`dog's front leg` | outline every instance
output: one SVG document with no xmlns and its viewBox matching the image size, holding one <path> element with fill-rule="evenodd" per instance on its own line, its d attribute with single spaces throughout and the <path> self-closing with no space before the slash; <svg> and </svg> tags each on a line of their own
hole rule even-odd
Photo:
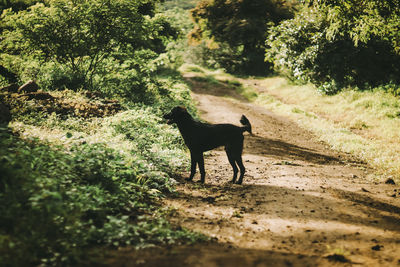
<svg viewBox="0 0 400 267">
<path fill-rule="evenodd" d="M 200 172 L 201 176 L 201 180 L 200 180 L 204 185 L 205 181 L 205 176 L 204 159 L 202 151 L 199 155 L 198 162 Z"/>
<path fill-rule="evenodd" d="M 194 153 L 191 153 L 191 170 L 190 177 L 185 180 L 191 181 L 193 179 L 196 172 L 196 168 L 197 162 L 196 157 Z"/>
</svg>

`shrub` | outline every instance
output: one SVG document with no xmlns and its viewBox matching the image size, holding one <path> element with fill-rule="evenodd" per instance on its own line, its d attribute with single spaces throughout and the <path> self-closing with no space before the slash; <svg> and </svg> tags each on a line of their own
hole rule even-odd
<svg viewBox="0 0 400 267">
<path fill-rule="evenodd" d="M 134 104 L 128 100 L 124 105 L 130 109 L 108 117 L 89 120 L 70 116 L 66 118 L 54 115 L 45 116 L 32 110 L 28 120 L 19 123 L 13 130 L 23 132 L 23 137 L 38 136 L 43 140 L 47 137 L 57 144 L 31 139 L 22 140 L 2 129 L 0 139 L 0 204 L 0 260 L 3 264 L 16 266 L 35 265 L 73 265 L 87 258 L 87 251 L 96 246 L 121 246 L 130 245 L 138 248 L 159 244 L 170 244 L 204 239 L 203 236 L 169 224 L 165 219 L 165 215 L 158 201 L 163 195 L 174 190 L 174 181 L 171 177 L 186 168 L 188 163 L 182 140 L 177 131 L 161 121 L 162 114 L 178 103 L 193 108 L 187 86 L 170 78 L 160 82 L 163 88 L 157 105 L 150 106 Z M 65 133 L 62 138 L 30 132 L 30 129 Z M 79 98 L 79 94 L 69 91 L 65 98 L 71 99 Z"/>
<path fill-rule="evenodd" d="M 67 88 L 75 90 L 86 89 L 97 90 L 103 94 L 87 94 L 92 96 L 89 100 L 84 97 L 86 91 L 79 93 L 68 90 L 52 93 L 57 100 L 49 104 L 50 108 L 62 108 L 63 99 L 70 103 L 71 109 L 81 110 L 84 102 L 89 101 L 91 106 L 100 106 L 104 95 L 119 97 L 119 103 L 129 111 L 117 113 L 120 109 L 96 118 L 75 116 L 71 113 L 60 115 L 41 108 L 38 101 L 18 101 L 24 106 L 14 108 L 13 131 L 20 134 L 21 138 L 0 128 L 0 262 L 6 266 L 54 265 L 59 266 L 80 264 L 83 259 L 87 260 L 87 252 L 95 247 L 132 245 L 137 248 L 160 244 L 173 244 L 177 242 L 191 242 L 204 238 L 203 236 L 169 224 L 165 219 L 165 213 L 159 202 L 159 198 L 174 190 L 172 175 L 187 167 L 186 152 L 177 130 L 161 122 L 162 114 L 177 104 L 193 108 L 188 88 L 180 78 L 160 75 L 160 54 L 176 32 L 163 17 L 154 13 L 154 1 L 141 0 L 129 1 L 88 0 L 68 1 L 61 0 L 37 4 L 26 10 L 16 13 L 8 11 L 3 14 L 1 27 L 6 26 L 0 39 L 2 65 L 18 74 L 20 80 L 36 78 L 42 88 L 50 90 Z M 102 39 L 104 31 L 111 34 Z"/>
</svg>

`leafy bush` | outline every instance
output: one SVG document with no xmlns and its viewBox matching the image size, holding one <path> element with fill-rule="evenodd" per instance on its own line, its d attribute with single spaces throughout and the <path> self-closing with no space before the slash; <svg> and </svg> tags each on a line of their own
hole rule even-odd
<svg viewBox="0 0 400 267">
<path fill-rule="evenodd" d="M 391 94 L 395 96 L 400 96 L 400 85 L 392 82 L 390 82 L 375 89 L 380 90 L 382 90 Z"/>
<path fill-rule="evenodd" d="M 42 2 L 44 1 L 36 0 L 2 0 L 0 3 L 0 12 L 5 9 L 11 8 L 14 10 L 22 10 L 26 9 L 30 6 L 38 2 Z"/>
<path fill-rule="evenodd" d="M 217 48 L 212 46 L 209 42 L 203 41 L 202 42 L 191 47 L 190 53 L 189 62 L 199 64 L 208 68 L 215 69 L 223 69 L 230 73 L 247 73 L 244 69 L 244 59 L 241 54 L 241 50 L 233 49 L 228 45 L 224 43 L 218 44 Z"/>
<path fill-rule="evenodd" d="M 37 101 L 25 101 L 20 109 L 14 106 L 12 128 L 21 138 L 2 129 L 0 135 L 0 262 L 5 265 L 19 266 L 38 265 L 75 265 L 87 257 L 87 251 L 98 246 L 119 246 L 130 245 L 138 248 L 159 244 L 172 244 L 178 242 L 191 242 L 204 238 L 203 236 L 169 224 L 165 218 L 165 213 L 158 200 L 173 189 L 174 181 L 171 177 L 188 165 L 186 152 L 177 130 L 163 123 L 160 118 L 175 105 L 184 105 L 194 110 L 187 85 L 172 70 L 169 74 L 165 69 L 173 65 L 165 61 L 166 54 L 160 56 L 170 39 L 176 37 L 176 30 L 168 23 L 163 15 L 155 14 L 155 1 L 147 0 L 89 0 L 67 1 L 61 0 L 38 4 L 17 13 L 8 10 L 2 15 L 1 50 L 0 55 L 1 65 L 18 75 L 19 80 L 36 79 L 43 89 L 64 91 L 51 93 L 57 100 L 48 105 L 56 107 L 65 100 L 77 109 L 81 109 L 86 91 L 74 92 L 84 88 L 102 92 L 89 100 L 94 105 L 102 103 L 100 97 L 106 95 L 120 98 L 119 102 L 127 111 L 92 118 L 75 116 L 71 113 L 60 115 L 40 108 Z M 170 59 L 175 60 L 171 50 Z"/>
<path fill-rule="evenodd" d="M 162 54 L 157 58 L 156 63 L 162 71 L 170 69 L 176 70 L 185 62 L 193 58 L 192 54 L 192 50 L 188 43 L 187 35 L 193 27 L 193 23 L 190 17 L 188 9 L 195 7 L 195 1 L 178 1 L 172 0 L 166 1 L 160 6 L 162 13 L 167 19 L 171 24 L 173 28 L 179 29 L 179 31 L 176 39 L 168 43 L 166 48 L 166 52 Z"/>
<path fill-rule="evenodd" d="M 156 115 L 153 108 L 144 108 L 138 109 L 136 108 L 119 114 L 107 120 L 106 127 L 110 127 L 115 131 L 115 135 L 122 135 L 128 140 L 134 143 L 135 145 L 130 152 L 145 159 L 148 163 L 146 167 L 146 176 L 150 175 L 155 176 L 151 172 L 156 174 L 160 172 L 172 174 L 176 174 L 178 170 L 187 167 L 186 157 L 182 153 L 183 143 L 181 138 L 177 135 L 175 131 L 163 124 L 160 119 L 161 115 Z M 153 186 L 160 189 L 158 184 Z"/>
<path fill-rule="evenodd" d="M 397 27 L 392 24 L 391 31 L 382 25 L 383 20 L 389 23 L 400 14 L 398 9 L 393 9 L 389 15 L 385 15 L 384 7 L 378 5 L 376 1 L 359 3 L 321 1 L 324 3 L 315 3 L 310 8 L 306 7 L 296 14 L 295 18 L 283 22 L 279 25 L 270 29 L 267 41 L 266 58 L 273 63 L 277 70 L 296 80 L 315 83 L 323 93 L 332 94 L 348 86 L 355 86 L 361 88 L 373 87 L 393 81 L 398 83 L 400 75 L 400 56 L 390 37 L 393 33 L 393 27 Z"/>
</svg>

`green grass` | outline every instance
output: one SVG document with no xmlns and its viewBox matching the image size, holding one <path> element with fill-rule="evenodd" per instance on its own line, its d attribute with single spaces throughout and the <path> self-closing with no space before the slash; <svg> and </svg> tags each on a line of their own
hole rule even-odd
<svg viewBox="0 0 400 267">
<path fill-rule="evenodd" d="M 215 70 L 211 70 L 206 68 L 191 64 L 184 64 L 180 69 L 181 72 L 186 74 L 190 76 L 192 80 L 204 83 L 204 85 L 207 89 L 212 90 L 214 86 L 223 86 L 230 89 L 243 96 L 250 101 L 254 101 L 257 97 L 257 93 L 253 89 L 249 87 L 244 85 L 239 79 L 232 75 L 226 73 L 222 70 L 219 69 Z"/>
<path fill-rule="evenodd" d="M 367 91 L 346 90 L 336 95 L 330 96 L 322 95 L 311 85 L 300 86 L 291 84 L 283 78 L 275 77 L 256 80 L 264 90 L 257 98 L 255 102 L 279 114 L 284 115 L 298 122 L 301 126 L 314 132 L 318 138 L 337 150 L 350 153 L 367 162 L 376 169 L 379 181 L 389 178 L 394 178 L 400 182 L 400 160 L 398 156 L 400 152 L 400 118 L 398 114 L 400 110 L 400 102 L 398 98 L 381 90 Z"/>
</svg>

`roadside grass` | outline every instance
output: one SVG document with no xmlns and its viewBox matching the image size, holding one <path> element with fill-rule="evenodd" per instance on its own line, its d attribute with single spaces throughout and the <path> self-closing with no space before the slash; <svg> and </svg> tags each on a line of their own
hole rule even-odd
<svg viewBox="0 0 400 267">
<path fill-rule="evenodd" d="M 274 77 L 272 78 L 258 79 L 253 81 L 260 90 L 258 97 L 255 102 L 273 111 L 297 121 L 301 126 L 314 132 L 319 139 L 327 143 L 335 150 L 350 153 L 354 155 L 376 169 L 377 179 L 381 181 L 392 178 L 400 182 L 400 149 L 400 99 L 379 89 L 372 91 L 358 91 L 349 89 L 332 96 L 320 95 L 313 85 L 294 85 L 282 77 Z"/>
<path fill-rule="evenodd" d="M 206 68 L 191 64 L 183 64 L 180 69 L 180 72 L 190 76 L 193 80 L 205 83 L 207 87 L 206 90 L 212 90 L 214 86 L 222 86 L 231 88 L 235 90 L 235 92 L 241 95 L 250 101 L 255 101 L 258 95 L 256 91 L 248 86 L 244 86 L 240 80 L 240 79 L 232 75 L 225 73 L 222 69 L 212 70 L 206 69 Z"/>
<path fill-rule="evenodd" d="M 138 248 L 167 244 L 192 243 L 208 239 L 204 235 L 190 231 L 169 223 L 161 200 L 166 194 L 175 192 L 174 186 L 176 182 L 173 178 L 188 168 L 187 152 L 179 133 L 176 129 L 162 121 L 162 114 L 177 104 L 183 104 L 194 110 L 188 87 L 181 80 L 177 81 L 164 81 L 165 87 L 169 92 L 160 102 L 150 106 L 127 101 L 119 112 L 105 117 L 82 117 L 52 113 L 38 112 L 34 109 L 28 113 L 20 113 L 13 109 L 13 121 L 5 128 L 0 128 L 0 172 L 3 176 L 0 185 L 0 201 L 8 205 L 0 205 L 0 261 L 8 266 L 48 265 L 53 266 L 74 265 L 83 261 L 91 261 L 87 254 L 93 248 L 106 249 L 127 246 Z M 74 99 L 78 103 L 88 101 L 82 95 L 71 91 L 66 99 Z M 38 105 L 33 100 L 31 105 Z"/>
<path fill-rule="evenodd" d="M 323 141 L 335 150 L 352 154 L 375 169 L 375 174 L 370 178 L 379 181 L 384 181 L 389 178 L 394 179 L 399 184 L 400 180 L 400 99 L 378 88 L 372 91 L 345 90 L 336 95 L 330 96 L 320 94 L 313 85 L 295 85 L 283 77 L 255 78 L 241 78 L 227 74 L 220 70 L 216 71 L 198 67 L 196 72 L 191 71 L 196 67 L 187 65 L 181 68 L 182 73 L 189 73 L 193 76 L 212 77 L 206 79 L 212 80 L 214 85 L 216 80 L 225 85 L 229 85 L 232 89 L 244 96 L 250 101 L 266 108 L 281 116 L 285 116 L 296 122 L 302 127 L 313 132 L 319 140 Z"/>
</svg>

